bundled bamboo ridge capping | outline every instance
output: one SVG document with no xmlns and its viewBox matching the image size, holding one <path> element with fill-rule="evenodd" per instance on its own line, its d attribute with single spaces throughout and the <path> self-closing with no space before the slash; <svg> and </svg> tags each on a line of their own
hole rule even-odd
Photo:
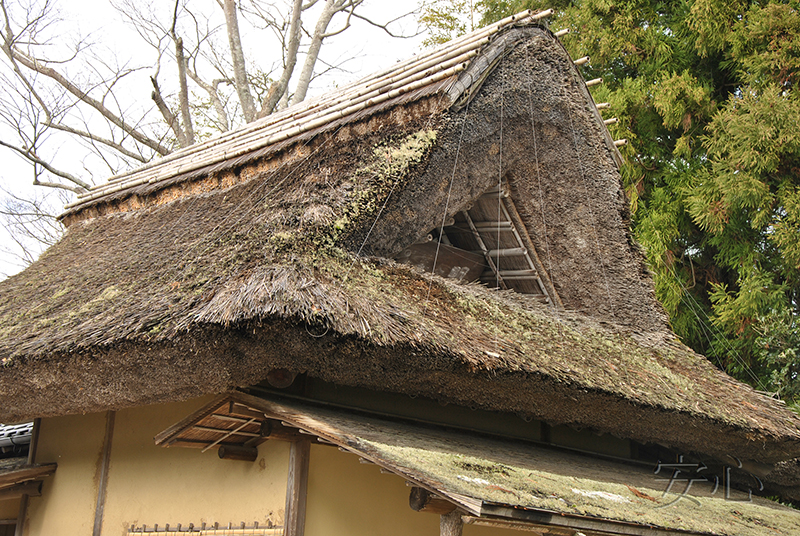
<svg viewBox="0 0 800 536">
<path fill-rule="evenodd" d="M 479 50 L 487 44 L 492 36 L 511 24 L 540 20 L 553 14 L 553 10 L 549 9 L 538 13 L 528 10 L 502 20 L 479 31 L 454 40 L 427 54 L 403 62 L 381 72 L 369 76 L 328 95 L 315 98 L 252 123 L 243 128 L 181 150 L 129 172 L 112 177 L 107 183 L 93 188 L 65 207 L 67 213 L 80 209 L 105 196 L 145 184 L 151 184 L 238 157 L 300 135 L 412 91 L 446 80 L 464 70 L 468 61 L 478 54 Z"/>
</svg>

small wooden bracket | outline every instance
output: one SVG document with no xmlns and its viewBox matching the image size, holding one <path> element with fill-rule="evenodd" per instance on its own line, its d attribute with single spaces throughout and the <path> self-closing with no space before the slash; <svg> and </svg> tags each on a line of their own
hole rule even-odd
<svg viewBox="0 0 800 536">
<path fill-rule="evenodd" d="M 409 505 L 413 511 L 433 513 L 443 515 L 453 512 L 456 508 L 455 504 L 421 487 L 412 487 L 409 498 Z"/>
</svg>

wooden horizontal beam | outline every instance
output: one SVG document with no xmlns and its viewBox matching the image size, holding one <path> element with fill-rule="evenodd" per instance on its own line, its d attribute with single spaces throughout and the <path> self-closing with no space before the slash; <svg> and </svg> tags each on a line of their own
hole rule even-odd
<svg viewBox="0 0 800 536">
<path fill-rule="evenodd" d="M 587 87 L 591 87 L 597 85 L 602 84 L 603 80 L 600 78 L 596 78 L 585 82 Z"/>
<path fill-rule="evenodd" d="M 199 440 L 179 439 L 170 442 L 169 444 L 164 446 L 171 447 L 189 448 L 200 449 L 204 449 L 210 445 L 211 441 L 207 440 Z M 218 444 L 224 446 L 234 446 L 238 444 L 232 443 L 227 443 L 223 442 Z"/>
<path fill-rule="evenodd" d="M 524 248 L 506 248 L 504 249 L 500 249 L 490 250 L 484 254 L 494 258 L 500 257 L 524 256 L 528 251 Z M 481 252 L 475 252 L 478 253 L 483 253 Z"/>
<path fill-rule="evenodd" d="M 34 465 L 25 466 L 19 469 L 8 472 L 0 475 L 0 489 L 23 482 L 30 480 L 43 478 L 54 473 L 57 467 L 57 463 L 48 463 L 50 464 Z"/>
<path fill-rule="evenodd" d="M 266 439 L 292 442 L 307 438 L 307 436 L 301 434 L 299 430 L 288 423 L 285 424 L 278 421 L 269 420 L 262 423 L 261 436 Z M 249 441 L 246 445 L 251 446 Z"/>
<path fill-rule="evenodd" d="M 42 481 L 32 481 L 5 488 L 0 491 L 0 500 L 18 499 L 23 495 L 34 497 L 41 496 Z"/>
<path fill-rule="evenodd" d="M 254 447 L 236 446 L 220 446 L 218 450 L 218 455 L 220 459 L 224 459 L 254 462 L 258 457 L 258 449 Z"/>
<path fill-rule="evenodd" d="M 510 231 L 512 228 L 512 223 L 509 221 L 499 221 L 495 222 L 474 222 L 475 228 L 480 231 L 496 232 L 497 231 Z"/>
<path fill-rule="evenodd" d="M 262 420 L 266 419 L 266 415 L 262 412 L 253 409 L 238 403 L 231 401 L 229 408 L 229 414 L 236 416 L 256 419 L 258 420 Z"/>
</svg>

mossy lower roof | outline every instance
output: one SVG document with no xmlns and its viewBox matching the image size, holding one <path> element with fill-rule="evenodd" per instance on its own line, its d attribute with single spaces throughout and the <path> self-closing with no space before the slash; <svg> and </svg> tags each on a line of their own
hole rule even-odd
<svg viewBox="0 0 800 536">
<path fill-rule="evenodd" d="M 751 495 L 747 489 L 737 490 L 726 486 L 723 473 L 706 475 L 699 464 L 693 468 L 666 463 L 655 467 L 630 465 L 537 447 L 530 444 L 496 440 L 317 407 L 293 401 L 268 400 L 233 394 L 248 405 L 339 446 L 452 501 L 468 512 L 477 515 L 504 515 L 503 507 L 543 514 L 555 514 L 549 519 L 558 526 L 565 519 L 572 519 L 571 527 L 576 530 L 596 520 L 618 522 L 621 532 L 627 534 L 636 527 L 682 531 L 690 533 L 738 536 L 775 535 L 792 535 L 800 532 L 800 511 Z M 540 523 L 547 515 L 531 517 Z M 753 477 L 751 486 L 758 487 L 758 480 Z M 600 529 L 614 531 L 613 524 Z M 688 478 L 695 480 L 688 486 Z"/>
</svg>

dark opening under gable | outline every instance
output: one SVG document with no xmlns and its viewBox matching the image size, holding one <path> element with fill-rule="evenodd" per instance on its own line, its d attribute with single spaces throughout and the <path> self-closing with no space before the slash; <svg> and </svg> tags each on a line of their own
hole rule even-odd
<svg viewBox="0 0 800 536">
<path fill-rule="evenodd" d="M 544 266 L 512 199 L 504 184 L 489 189 L 437 228 L 430 231 L 423 240 L 406 248 L 396 257 L 398 261 L 415 266 L 424 271 L 465 282 L 479 281 L 492 288 L 510 289 L 514 291 L 539 297 L 543 303 L 561 306 L 561 302 Z"/>
</svg>

